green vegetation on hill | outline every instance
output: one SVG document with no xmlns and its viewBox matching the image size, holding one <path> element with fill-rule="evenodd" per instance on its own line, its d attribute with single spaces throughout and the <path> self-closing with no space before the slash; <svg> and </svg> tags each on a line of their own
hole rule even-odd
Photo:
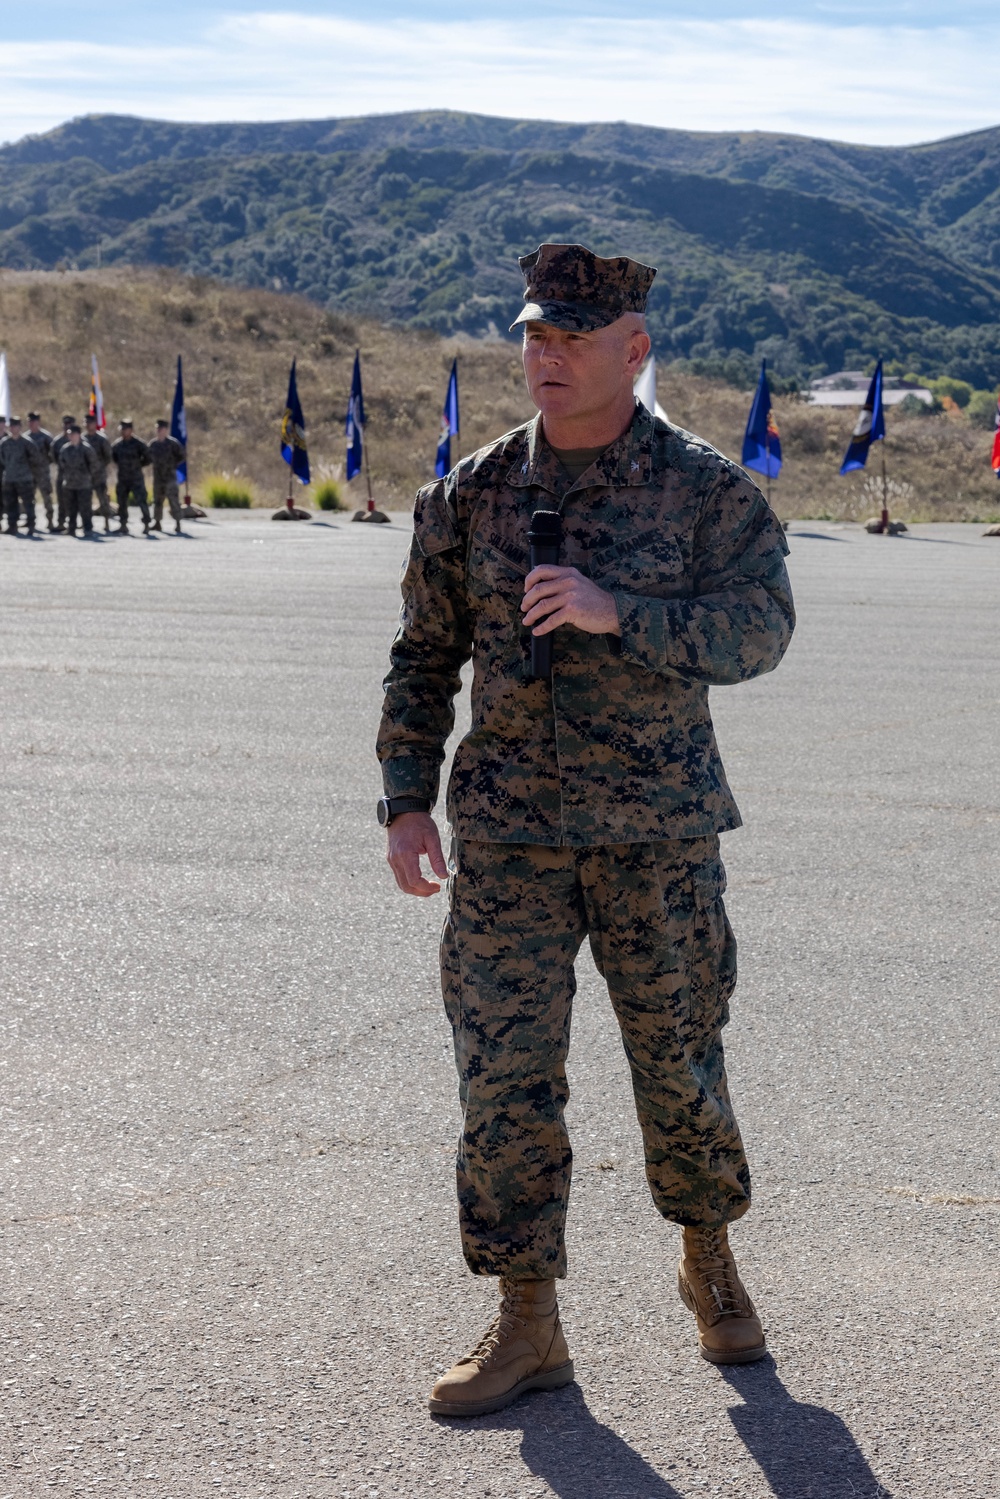
<svg viewBox="0 0 1000 1499">
<path fill-rule="evenodd" d="M 505 332 L 522 291 L 515 257 L 544 239 L 583 240 L 602 252 L 628 251 L 661 267 L 650 301 L 650 327 L 660 360 L 684 360 L 695 370 L 745 383 L 762 355 L 788 383 L 882 357 L 928 376 L 948 375 L 989 388 L 1000 372 L 1000 129 L 915 148 L 870 148 L 784 136 L 688 133 L 621 125 L 574 126 L 435 112 L 354 120 L 258 125 L 180 125 L 110 116 L 89 117 L 0 149 L 0 263 L 9 268 L 152 264 L 305 295 L 329 308 L 450 334 Z"/>
</svg>

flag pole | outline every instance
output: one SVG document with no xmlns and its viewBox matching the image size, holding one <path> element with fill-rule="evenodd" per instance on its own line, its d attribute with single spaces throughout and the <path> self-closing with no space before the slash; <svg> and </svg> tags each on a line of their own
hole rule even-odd
<svg viewBox="0 0 1000 1499">
<path fill-rule="evenodd" d="M 460 410 L 458 398 L 457 354 L 455 357 L 456 387 L 456 455 L 455 464 L 457 465 L 461 460 L 460 416 Z"/>
<path fill-rule="evenodd" d="M 288 491 L 286 501 L 286 508 L 288 512 L 293 512 L 294 508 L 293 499 L 293 472 L 292 465 L 288 464 Z"/>
<path fill-rule="evenodd" d="M 370 515 L 375 509 L 370 474 L 367 434 L 363 434 L 363 457 L 365 474 L 367 489 L 367 510 Z"/>
<path fill-rule="evenodd" d="M 883 499 L 881 519 L 883 533 L 888 535 L 889 525 L 889 515 L 887 495 L 887 481 L 885 455 L 885 438 L 882 437 L 881 468 Z"/>
</svg>

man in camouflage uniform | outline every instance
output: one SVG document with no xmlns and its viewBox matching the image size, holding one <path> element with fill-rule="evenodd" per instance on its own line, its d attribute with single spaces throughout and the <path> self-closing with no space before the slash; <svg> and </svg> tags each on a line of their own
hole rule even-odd
<svg viewBox="0 0 1000 1499">
<path fill-rule="evenodd" d="M 151 463 L 150 451 L 146 444 L 134 436 L 133 423 L 128 418 L 119 423 L 120 436 L 112 448 L 112 456 L 117 468 L 116 496 L 118 505 L 120 527 L 119 534 L 129 534 L 128 521 L 128 506 L 130 497 L 139 506 L 143 522 L 143 534 L 148 534 L 150 527 L 150 514 L 144 477 L 141 471 Z"/>
<path fill-rule="evenodd" d="M 51 451 L 52 462 L 56 465 L 56 486 L 57 518 L 56 531 L 61 532 L 65 530 L 67 517 L 66 502 L 59 467 L 59 456 L 62 449 L 68 442 L 70 429 L 75 423 L 75 418 L 70 415 L 64 415 L 62 419 L 62 431 L 52 440 Z"/>
<path fill-rule="evenodd" d="M 8 433 L 0 441 L 0 494 L 3 510 L 6 514 L 8 534 L 17 534 L 20 507 L 24 508 L 28 534 L 35 534 L 35 510 L 34 491 L 41 469 L 42 460 L 40 450 L 22 431 L 20 419 L 11 415 L 8 420 Z"/>
<path fill-rule="evenodd" d="M 69 429 L 66 443 L 61 447 L 59 455 L 59 471 L 66 510 L 66 522 L 68 534 L 75 535 L 78 518 L 84 535 L 92 535 L 92 496 L 94 480 L 99 468 L 99 460 L 89 445 L 83 442 L 80 426 L 74 422 Z"/>
<path fill-rule="evenodd" d="M 38 469 L 36 487 L 43 502 L 49 531 L 54 532 L 56 528 L 54 513 L 50 467 L 52 461 L 52 435 L 46 429 L 42 428 L 40 414 L 36 412 L 28 412 L 29 429 L 26 435 L 38 448 L 44 460 Z"/>
<path fill-rule="evenodd" d="M 177 467 L 184 462 L 185 448 L 180 442 L 169 434 L 169 424 L 163 420 L 156 423 L 156 437 L 149 446 L 153 471 L 154 530 L 161 531 L 164 500 L 168 501 L 177 534 L 181 534 L 181 508 L 176 473 Z"/>
<path fill-rule="evenodd" d="M 87 414 L 84 441 L 94 454 L 97 461 L 93 486 L 93 491 L 97 501 L 98 511 L 103 518 L 105 534 L 109 532 L 112 512 L 107 483 L 107 470 L 112 458 L 112 446 L 106 436 L 98 427 L 96 416 Z"/>
<path fill-rule="evenodd" d="M 445 1003 L 453 1030 L 464 1119 L 456 1169 L 463 1251 L 473 1272 L 500 1277 L 500 1313 L 476 1349 L 437 1381 L 429 1405 L 439 1415 L 477 1415 L 500 1409 L 526 1389 L 556 1387 L 574 1376 L 556 1305 L 555 1282 L 567 1272 L 564 1234 L 571 1156 L 563 1117 L 574 960 L 585 936 L 607 984 L 628 1054 L 651 1191 L 660 1213 L 683 1228 L 677 1290 L 695 1317 L 702 1356 L 719 1363 L 748 1362 L 766 1353 L 762 1327 L 736 1269 L 726 1227 L 750 1206 L 749 1173 L 727 1087 L 721 1035 L 736 977 L 735 941 L 725 913 L 718 835 L 741 821 L 718 755 L 708 704 L 708 687 L 741 682 L 777 666 L 795 623 L 781 526 L 748 476 L 705 442 L 650 415 L 633 397 L 633 382 L 650 348 L 642 313 L 655 270 L 623 257 L 603 260 L 580 246 L 545 245 L 525 258 L 524 361 L 527 385 L 540 414 L 419 492 L 379 736 L 390 866 L 402 891 L 427 896 L 440 888 L 421 873 L 421 856 L 450 887 L 441 953 Z M 448 791 L 453 852 L 447 869 L 431 812 L 463 664 L 472 657 L 472 726 L 457 750 Z M 538 509 L 562 512 L 561 563 L 529 569 L 527 527 Z M 531 677 L 531 634 L 553 636 L 552 680 Z"/>
</svg>

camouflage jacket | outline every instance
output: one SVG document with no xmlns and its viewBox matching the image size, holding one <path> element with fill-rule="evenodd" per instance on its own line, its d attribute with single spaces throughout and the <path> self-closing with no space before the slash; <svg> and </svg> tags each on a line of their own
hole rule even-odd
<svg viewBox="0 0 1000 1499">
<path fill-rule="evenodd" d="M 44 466 L 44 461 L 38 448 L 24 433 L 16 437 L 8 433 L 0 442 L 0 474 L 4 483 L 36 483 L 41 476 Z"/>
<path fill-rule="evenodd" d="M 59 474 L 66 489 L 88 489 L 93 485 L 99 466 L 99 461 L 91 448 L 83 441 L 75 445 L 68 440 L 60 449 L 58 462 Z"/>
<path fill-rule="evenodd" d="M 377 748 L 386 794 L 435 798 L 463 663 L 472 657 L 472 725 L 456 751 L 448 792 L 448 819 L 461 839 L 579 846 L 701 836 L 739 826 L 740 818 L 719 758 L 708 703 L 708 687 L 746 681 L 777 666 L 789 642 L 795 617 L 784 558 L 788 550 L 780 524 L 747 474 L 703 441 L 638 409 L 629 429 L 573 484 L 544 440 L 539 418 L 499 439 L 417 494 L 411 550 L 403 572 L 401 624 L 393 645 Z M 615 594 L 622 637 L 593 635 L 565 625 L 554 631 L 552 683 L 530 678 L 530 633 L 520 625 L 529 518 L 536 508 L 561 509 L 564 525 L 561 559 Z"/>
<path fill-rule="evenodd" d="M 154 439 L 149 445 L 154 477 L 161 480 L 175 481 L 176 477 L 176 468 L 184 461 L 185 451 L 184 447 L 175 437 L 169 436 L 163 439 Z"/>
<path fill-rule="evenodd" d="M 29 429 L 24 435 L 37 446 L 43 455 L 45 464 L 49 464 L 52 460 L 52 434 L 45 429 L 41 428 L 34 432 Z"/>
<path fill-rule="evenodd" d="M 112 461 L 112 447 L 110 442 L 103 432 L 98 431 L 86 434 L 83 439 L 84 443 L 94 454 L 97 461 L 97 469 L 95 473 L 95 483 L 101 483 L 106 481 L 108 464 Z"/>
<path fill-rule="evenodd" d="M 142 468 L 150 465 L 151 457 L 148 446 L 134 435 L 128 439 L 120 438 L 112 446 L 112 456 L 116 466 L 119 480 L 133 480 L 142 478 Z"/>
</svg>

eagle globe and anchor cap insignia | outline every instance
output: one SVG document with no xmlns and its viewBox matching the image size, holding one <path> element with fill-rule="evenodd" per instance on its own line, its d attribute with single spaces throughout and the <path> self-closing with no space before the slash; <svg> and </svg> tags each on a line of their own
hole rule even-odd
<svg viewBox="0 0 1000 1499">
<path fill-rule="evenodd" d="M 510 332 L 524 322 L 537 321 L 567 331 L 593 331 L 609 325 L 628 312 L 644 313 L 649 291 L 657 270 L 625 256 L 601 257 L 581 245 L 544 243 L 535 251 L 518 259 L 525 280 L 524 307 L 510 328 Z"/>
</svg>

